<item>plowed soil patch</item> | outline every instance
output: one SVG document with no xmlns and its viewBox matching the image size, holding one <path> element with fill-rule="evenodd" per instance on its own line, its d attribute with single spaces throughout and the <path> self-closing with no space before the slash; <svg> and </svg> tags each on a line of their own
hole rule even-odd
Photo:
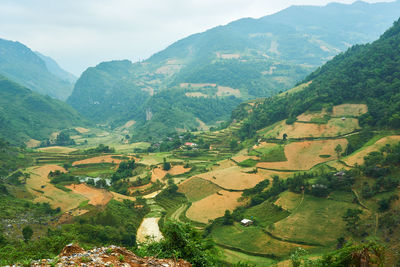
<svg viewBox="0 0 400 267">
<path fill-rule="evenodd" d="M 137 199 L 134 197 L 124 195 L 114 192 L 110 192 L 113 196 L 114 199 L 121 202 L 124 200 L 129 200 L 134 201 Z"/>
<path fill-rule="evenodd" d="M 83 196 L 89 199 L 89 204 L 96 206 L 104 206 L 114 197 L 111 193 L 104 189 L 93 188 L 85 184 L 77 184 L 79 185 L 73 184 L 75 185 L 70 185 L 65 187 L 70 189 L 74 192 Z"/>
<path fill-rule="evenodd" d="M 368 108 L 367 105 L 363 104 L 341 104 L 343 105 L 334 106 L 333 109 L 333 116 L 337 117 L 344 116 L 360 116 L 368 112 Z"/>
<path fill-rule="evenodd" d="M 297 118 L 298 121 L 302 121 L 309 122 L 313 120 L 314 119 L 322 119 L 325 115 L 329 114 L 325 111 L 321 111 L 323 112 L 307 112 L 300 115 Z"/>
<path fill-rule="evenodd" d="M 284 134 L 286 133 L 288 138 L 297 138 L 320 137 L 333 137 L 350 133 L 360 128 L 358 121 L 358 119 L 352 118 L 345 118 L 344 120 L 341 118 L 333 118 L 328 121 L 328 124 L 304 123 L 296 122 L 291 125 L 287 125 L 284 120 L 271 130 L 264 135 L 268 138 L 275 138 L 282 139 Z"/>
<path fill-rule="evenodd" d="M 78 150 L 74 148 L 73 148 L 57 146 L 51 146 L 53 147 L 48 147 L 38 148 L 39 151 L 49 153 L 62 153 L 67 154 Z"/>
<path fill-rule="evenodd" d="M 89 164 L 104 163 L 113 163 L 118 164 L 122 162 L 122 160 L 120 159 L 114 158 L 113 159 L 114 155 L 103 155 L 105 156 L 100 156 L 86 159 L 78 161 L 76 161 L 72 164 L 73 166 L 85 164 Z"/>
<path fill-rule="evenodd" d="M 83 134 L 81 133 L 86 133 L 90 131 L 91 130 L 81 127 L 76 127 L 75 130 L 80 133 Z"/>
<path fill-rule="evenodd" d="M 348 141 L 345 139 L 338 139 L 336 140 L 320 140 L 316 141 L 294 142 L 286 145 L 284 150 L 287 161 L 283 162 L 262 162 L 257 164 L 257 167 L 265 168 L 269 169 L 286 170 L 308 170 L 317 164 L 331 160 L 337 159 L 337 155 L 335 151 L 336 145 L 341 144 L 343 152 L 346 149 Z M 329 155 L 332 157 L 326 158 L 322 158 L 318 155 Z"/>
<path fill-rule="evenodd" d="M 256 174 L 252 173 L 245 173 L 253 170 L 249 168 L 244 169 L 237 166 L 233 166 L 224 169 L 220 169 L 205 173 L 197 175 L 197 177 L 204 178 L 202 179 L 208 180 L 218 185 L 223 188 L 227 189 L 242 190 L 254 187 L 256 184 L 265 179 L 264 177 L 257 173 Z"/>
<path fill-rule="evenodd" d="M 172 176 L 176 175 L 183 174 L 190 171 L 191 168 L 184 168 L 184 166 L 182 165 L 174 165 L 176 166 L 171 166 L 171 169 L 167 171 L 163 170 L 162 167 L 158 167 L 153 169 L 152 172 L 152 177 L 151 181 L 154 182 L 155 182 L 158 180 L 162 180 L 167 174 L 174 175 Z"/>
<path fill-rule="evenodd" d="M 71 192 L 66 192 L 62 190 L 57 188 L 52 184 L 48 178 L 49 172 L 58 170 L 64 172 L 65 172 L 65 169 L 57 165 L 44 165 L 46 166 L 37 167 L 29 170 L 31 174 L 29 179 L 27 179 L 26 186 L 27 188 L 35 197 L 33 201 L 42 203 L 46 202 L 50 204 L 52 208 L 60 207 L 62 211 L 65 211 L 73 209 L 79 206 L 80 203 L 87 199 L 79 194 Z"/>
<path fill-rule="evenodd" d="M 385 137 L 380 139 L 372 145 L 366 148 L 343 159 L 348 165 L 354 166 L 355 164 L 362 165 L 364 162 L 364 157 L 368 155 L 370 153 L 374 151 L 379 151 L 379 149 L 383 147 L 387 144 L 394 144 L 398 142 L 400 142 L 400 135 L 395 135 L 397 136 L 391 136 Z"/>
<path fill-rule="evenodd" d="M 186 215 L 189 219 L 200 222 L 204 223 L 208 223 L 208 220 L 210 220 L 223 216 L 226 209 L 231 211 L 241 204 L 236 200 L 241 196 L 241 192 L 230 192 L 222 190 L 199 201 L 193 203 L 191 207 L 187 210 Z"/>
<path fill-rule="evenodd" d="M 216 170 L 223 169 L 235 166 L 237 165 L 232 161 L 228 159 L 226 160 L 225 160 L 217 162 L 218 165 L 213 166 L 213 170 Z"/>
</svg>

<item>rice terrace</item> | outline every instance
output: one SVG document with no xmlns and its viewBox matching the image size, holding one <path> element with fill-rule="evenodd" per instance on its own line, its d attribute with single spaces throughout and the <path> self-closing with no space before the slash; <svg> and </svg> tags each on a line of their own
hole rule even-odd
<svg viewBox="0 0 400 267">
<path fill-rule="evenodd" d="M 299 3 L 275 13 L 270 2 L 229 3 L 203 1 L 200 8 L 189 1 L 183 5 L 174 0 L 166 6 L 134 1 L 127 3 L 65 3 L 56 7 L 39 3 L 11 1 L 0 3 L 0 15 L 4 21 L 3 34 L 16 41 L 23 35 L 25 43 L 0 38 L 0 266 L 125 266 L 340 267 L 400 267 L 400 69 L 400 1 L 357 1 L 351 4 L 310 2 L 319 6 L 306 6 Z M 178 40 L 173 39 L 187 32 L 196 32 L 196 26 L 205 30 Z M 28 44 L 53 56 L 61 63 L 29 48 Z M 296 1 L 276 3 L 277 11 Z M 74 75 L 61 68 L 59 64 L 72 67 Z M 225 24 L 207 30 L 212 23 Z M 159 52 L 156 47 L 171 44 Z M 229 22 L 230 16 L 238 16 L 236 21 Z M 271 15 L 261 17 L 267 10 Z"/>
</svg>

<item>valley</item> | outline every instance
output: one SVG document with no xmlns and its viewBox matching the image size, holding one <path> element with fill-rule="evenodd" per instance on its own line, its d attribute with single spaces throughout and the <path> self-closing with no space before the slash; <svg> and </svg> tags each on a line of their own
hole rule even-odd
<svg viewBox="0 0 400 267">
<path fill-rule="evenodd" d="M 55 266 L 60 263 L 61 250 L 74 249 L 85 254 L 72 254 L 81 266 L 96 266 L 98 260 L 88 256 L 101 250 L 102 260 L 111 259 L 120 266 L 127 266 L 125 256 L 143 258 L 152 261 L 154 257 L 177 263 L 182 259 L 196 266 L 270 266 L 274 267 L 377 266 L 396 267 L 400 261 L 400 26 L 400 0 L 386 3 L 355 2 L 349 5 L 334 3 L 323 6 L 292 6 L 277 13 L 256 19 L 244 18 L 179 40 L 145 60 L 111 60 L 86 69 L 79 78 L 62 69 L 54 60 L 17 42 L 0 39 L 0 265 L 30 266 L 42 262 Z"/>
<path fill-rule="evenodd" d="M 296 117 L 301 122 L 290 125 L 281 122 L 258 131 L 259 138 L 242 142 L 227 140 L 225 136 L 233 136 L 241 124 L 233 124 L 224 130 L 192 133 L 181 136 L 169 137 L 163 142 L 195 143 L 195 148 L 183 145 L 166 152 L 145 152 L 155 144 L 147 143 L 125 143 L 123 129 L 110 131 L 93 128 L 76 128 L 73 138 L 77 145 L 65 147 L 32 148 L 30 154 L 36 165 L 19 171 L 30 175 L 24 184 L 11 188 L 16 192 L 24 192 L 33 203 L 49 203 L 52 209 L 60 208 L 60 213 L 53 219 L 55 225 L 70 223 L 105 209 L 112 199 L 119 202 L 131 201 L 138 207 L 145 205 L 148 211 L 137 230 L 137 242 L 145 242 L 150 235 L 157 241 L 163 237 L 158 227 L 168 220 L 192 224 L 199 229 L 205 229 L 223 253 L 225 260 L 233 264 L 242 259 L 257 266 L 273 265 L 288 258 L 298 248 L 305 249 L 314 258 L 334 248 L 339 237 L 360 239 L 348 232 L 342 217 L 348 209 L 363 210 L 363 220 L 374 222 L 373 230 L 367 232 L 372 235 L 383 235 L 375 218 L 382 216 L 376 209 L 376 201 L 359 198 L 363 191 L 362 177 L 356 176 L 351 187 L 334 189 L 322 198 L 305 187 L 318 186 L 319 177 L 343 172 L 346 180 L 355 164 L 362 167 L 365 156 L 388 145 L 396 145 L 400 140 L 400 132 L 375 132 L 369 142 L 357 150 L 347 155 L 345 151 L 352 137 L 360 135 L 362 130 L 357 119 L 369 110 L 363 103 L 333 106 L 333 111 L 307 112 Z M 297 177 L 306 177 L 296 189 L 281 188 L 272 199 L 265 200 L 256 195 L 272 189 L 278 182 L 295 181 Z M 121 163 L 134 159 L 135 168 L 122 180 L 115 180 L 114 175 L 121 167 Z M 58 171 L 79 178 L 78 182 L 64 178 L 65 182 L 54 183 L 50 173 Z M 236 221 L 236 215 L 239 219 L 248 218 L 256 222 L 247 228 Z M 334 130 L 328 125 L 337 117 L 340 121 Z M 233 222 L 228 224 L 223 222 L 228 210 Z M 90 152 L 94 145 L 108 152 Z M 386 193 L 376 195 L 377 199 L 384 197 Z M 303 124 L 310 125 L 305 132 Z M 199 143 L 207 143 L 200 149 Z M 330 116 L 329 120 L 319 120 Z M 350 119 L 351 123 L 344 122 Z"/>
</svg>

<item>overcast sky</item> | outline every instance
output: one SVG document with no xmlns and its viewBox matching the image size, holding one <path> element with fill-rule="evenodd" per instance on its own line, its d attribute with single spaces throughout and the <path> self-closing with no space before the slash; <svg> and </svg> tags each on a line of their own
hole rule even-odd
<svg viewBox="0 0 400 267">
<path fill-rule="evenodd" d="M 0 0 L 0 38 L 19 41 L 34 50 L 52 57 L 65 69 L 77 75 L 90 66 L 94 66 L 101 62 L 116 59 L 128 59 L 135 61 L 148 58 L 152 54 L 165 48 L 172 43 L 191 34 L 195 33 L 245 17 L 252 17 L 256 18 L 274 13 L 291 5 L 323 5 L 334 1 L 326 0 L 64 0 Z M 351 3 L 355 0 L 338 0 L 333 2 Z M 389 2 L 392 0 L 369 0 L 366 2 Z"/>
</svg>

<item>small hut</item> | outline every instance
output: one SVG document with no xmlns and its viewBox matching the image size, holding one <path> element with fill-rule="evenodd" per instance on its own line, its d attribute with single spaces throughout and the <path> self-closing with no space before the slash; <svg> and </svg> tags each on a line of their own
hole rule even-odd
<svg viewBox="0 0 400 267">
<path fill-rule="evenodd" d="M 240 223 L 244 226 L 247 226 L 245 227 L 252 225 L 253 223 L 253 221 L 248 219 L 242 219 Z"/>
</svg>

